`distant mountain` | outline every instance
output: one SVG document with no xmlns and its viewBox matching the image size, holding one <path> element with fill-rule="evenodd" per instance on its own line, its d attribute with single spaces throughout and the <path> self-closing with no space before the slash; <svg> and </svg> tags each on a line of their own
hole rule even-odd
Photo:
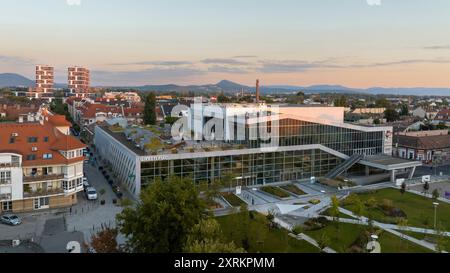
<svg viewBox="0 0 450 273">
<path fill-rule="evenodd" d="M 7 87 L 33 87 L 35 84 L 35 82 L 25 77 L 18 74 L 10 73 L 2 73 L 4 74 L 0 74 L 0 88 Z"/>
<path fill-rule="evenodd" d="M 450 96 L 450 88 L 428 88 L 424 87 L 410 88 L 395 88 L 373 87 L 365 89 L 351 88 L 340 85 L 315 85 L 307 87 L 287 85 L 269 85 L 267 86 L 261 86 L 261 93 L 266 94 L 291 93 L 301 91 L 308 93 L 328 93 L 365 94 L 408 95 L 414 95 L 421 96 L 425 95 L 436 96 Z M 184 92 L 203 92 L 201 93 L 215 92 L 238 93 L 244 90 L 244 92 L 255 92 L 255 87 L 243 85 L 227 80 L 223 80 L 215 84 L 197 85 L 192 85 L 184 86 L 172 84 L 162 85 L 150 85 L 122 87 L 108 87 L 114 89 L 134 89 L 142 91 L 169 92 L 167 91 Z M 5 87 L 35 87 L 35 82 L 21 75 L 12 73 L 0 73 L 0 88 Z M 67 88 L 67 84 L 55 83 L 54 88 Z"/>
</svg>

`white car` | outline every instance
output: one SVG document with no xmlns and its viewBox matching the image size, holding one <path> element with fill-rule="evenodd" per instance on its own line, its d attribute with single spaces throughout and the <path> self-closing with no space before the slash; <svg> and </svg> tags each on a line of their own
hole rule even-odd
<svg viewBox="0 0 450 273">
<path fill-rule="evenodd" d="M 97 192 L 94 187 L 90 187 L 86 189 L 86 195 L 88 200 L 97 200 L 98 197 Z"/>
</svg>

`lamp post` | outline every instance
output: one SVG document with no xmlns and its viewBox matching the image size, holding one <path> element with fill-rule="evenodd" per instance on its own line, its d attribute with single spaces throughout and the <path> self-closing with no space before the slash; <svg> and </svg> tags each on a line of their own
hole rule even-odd
<svg viewBox="0 0 450 273">
<path fill-rule="evenodd" d="M 436 230 L 437 223 L 436 219 L 437 221 L 436 217 L 437 219 L 437 206 L 440 204 L 436 202 L 433 202 L 434 210 L 434 229 Z"/>
</svg>

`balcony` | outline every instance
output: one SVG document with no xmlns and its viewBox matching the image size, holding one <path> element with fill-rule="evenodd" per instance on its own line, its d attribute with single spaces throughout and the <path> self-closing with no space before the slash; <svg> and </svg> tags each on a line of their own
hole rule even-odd
<svg viewBox="0 0 450 273">
<path fill-rule="evenodd" d="M 0 169 L 7 168 L 17 168 L 21 167 L 21 164 L 18 162 L 2 162 L 4 163 L 0 163 Z"/>
<path fill-rule="evenodd" d="M 64 174 L 59 174 L 41 175 L 37 174 L 37 175 L 26 176 L 25 175 L 23 179 L 24 183 L 36 182 L 43 181 L 48 181 L 64 179 Z"/>
<path fill-rule="evenodd" d="M 64 190 L 63 188 L 59 188 L 57 189 L 43 190 L 39 190 L 32 192 L 23 192 L 24 198 L 38 197 L 49 196 L 53 195 L 64 194 Z"/>
<path fill-rule="evenodd" d="M 11 180 L 9 179 L 0 179 L 0 186 L 7 185 L 11 185 Z"/>
<path fill-rule="evenodd" d="M 7 194 L 0 194 L 0 201 L 11 201 L 12 197 L 13 196 L 9 193 L 5 193 Z"/>
</svg>

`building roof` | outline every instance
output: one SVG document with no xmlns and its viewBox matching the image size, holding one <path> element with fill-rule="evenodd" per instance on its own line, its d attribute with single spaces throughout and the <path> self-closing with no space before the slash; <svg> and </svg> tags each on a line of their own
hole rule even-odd
<svg viewBox="0 0 450 273">
<path fill-rule="evenodd" d="M 72 136 L 66 135 L 56 129 L 54 125 L 49 122 L 45 122 L 44 124 L 38 123 L 4 123 L 0 124 L 0 153 L 13 151 L 23 156 L 23 166 L 32 166 L 70 164 L 83 160 L 83 157 L 76 158 L 68 160 L 58 151 L 66 151 L 85 148 L 85 145 Z M 44 159 L 44 154 L 50 154 L 53 156 L 49 159 Z M 35 160 L 29 160 L 26 158 L 30 155 L 35 155 Z M 30 137 L 36 138 L 35 142 L 30 141 Z"/>
<path fill-rule="evenodd" d="M 68 121 L 66 120 L 65 116 L 61 115 L 54 115 L 52 116 L 48 116 L 48 122 L 54 126 L 59 127 L 64 127 L 62 126 L 70 127 L 73 125 Z"/>
<path fill-rule="evenodd" d="M 448 121 L 450 121 L 450 109 L 444 109 L 440 111 L 439 111 L 435 118 L 435 120 Z"/>
<path fill-rule="evenodd" d="M 407 147 L 417 149 L 430 150 L 435 149 L 439 149 L 450 148 L 450 135 L 426 136 L 414 136 L 396 135 L 394 138 L 394 143 L 397 143 L 401 147 Z"/>
</svg>

